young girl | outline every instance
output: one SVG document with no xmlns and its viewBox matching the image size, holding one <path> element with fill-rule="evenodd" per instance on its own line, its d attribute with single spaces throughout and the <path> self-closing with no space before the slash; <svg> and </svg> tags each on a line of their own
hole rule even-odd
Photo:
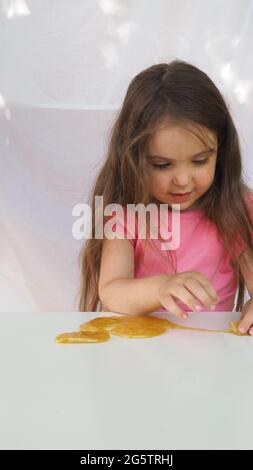
<svg viewBox="0 0 253 470">
<path fill-rule="evenodd" d="M 113 126 L 106 160 L 98 175 L 89 200 L 92 211 L 92 239 L 86 240 L 80 255 L 82 278 L 80 292 L 79 311 L 112 311 L 129 315 L 147 314 L 156 311 L 166 311 L 186 319 L 188 311 L 210 310 L 223 311 L 232 311 L 238 287 L 236 310 L 241 312 L 240 331 L 253 334 L 253 247 L 252 243 L 253 193 L 243 180 L 241 156 L 238 135 L 224 99 L 215 85 L 203 71 L 184 61 L 175 60 L 169 64 L 163 63 L 151 66 L 137 75 L 130 83 L 121 109 Z M 172 214 L 175 206 L 180 208 L 180 244 L 176 250 L 161 250 L 162 236 L 157 241 L 149 238 L 150 224 L 148 228 L 146 239 L 140 238 L 136 222 L 133 232 L 129 228 L 126 218 L 118 220 L 115 232 L 115 239 L 95 239 L 95 196 L 103 196 L 103 206 L 116 203 L 123 208 L 125 216 L 127 204 L 142 204 L 146 207 L 151 204 L 159 209 L 160 204 L 167 204 L 168 227 L 172 225 Z M 244 304 L 245 284 L 251 298 Z M 103 216 L 104 225 L 111 218 Z"/>
</svg>

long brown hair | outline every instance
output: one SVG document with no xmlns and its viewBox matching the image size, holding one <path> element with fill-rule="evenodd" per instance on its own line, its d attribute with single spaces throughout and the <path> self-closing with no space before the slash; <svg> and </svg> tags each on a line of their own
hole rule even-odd
<svg viewBox="0 0 253 470">
<path fill-rule="evenodd" d="M 243 180 L 241 155 L 238 135 L 226 103 L 218 89 L 208 75 L 193 65 L 184 61 L 175 60 L 170 63 L 164 63 L 153 65 L 139 73 L 130 83 L 121 108 L 111 129 L 106 159 L 98 174 L 89 196 L 88 202 L 92 210 L 92 238 L 85 240 L 79 256 L 81 276 L 78 311 L 102 311 L 98 295 L 98 287 L 103 239 L 95 239 L 95 196 L 103 196 L 103 206 L 116 202 L 122 206 L 141 203 L 146 205 L 153 201 L 149 191 L 149 183 L 146 158 L 149 140 L 164 122 L 184 123 L 196 130 L 208 129 L 214 133 L 218 142 L 216 166 L 213 182 L 208 190 L 198 201 L 206 216 L 215 223 L 225 248 L 231 257 L 232 263 L 235 269 L 239 287 L 236 310 L 241 310 L 244 304 L 245 286 L 238 262 L 235 255 L 234 244 L 236 237 L 240 236 L 245 243 L 250 253 L 253 253 L 251 234 L 253 227 L 244 195 L 251 190 Z"/>
</svg>

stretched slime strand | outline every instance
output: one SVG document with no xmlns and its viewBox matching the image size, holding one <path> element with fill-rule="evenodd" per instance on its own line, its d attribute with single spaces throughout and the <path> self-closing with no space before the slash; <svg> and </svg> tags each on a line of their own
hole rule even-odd
<svg viewBox="0 0 253 470">
<path fill-rule="evenodd" d="M 80 331 L 76 332 L 62 333 L 56 337 L 56 342 L 68 344 L 93 343 L 103 342 L 109 340 L 110 335 L 120 336 L 130 338 L 145 338 L 157 336 L 163 334 L 168 330 L 177 329 L 193 331 L 203 331 L 213 333 L 225 333 L 234 334 L 240 336 L 244 336 L 249 333 L 240 333 L 238 330 L 239 321 L 231 321 L 229 329 L 225 330 L 213 330 L 201 328 L 194 328 L 175 324 L 169 320 L 151 316 L 139 315 L 137 316 L 99 317 L 94 319 L 80 325 Z"/>
</svg>

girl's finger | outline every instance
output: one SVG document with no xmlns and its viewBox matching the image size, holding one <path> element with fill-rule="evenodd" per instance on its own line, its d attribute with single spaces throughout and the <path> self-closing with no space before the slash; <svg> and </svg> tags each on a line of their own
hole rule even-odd
<svg viewBox="0 0 253 470">
<path fill-rule="evenodd" d="M 188 306 L 190 307 L 188 308 L 194 311 L 200 311 L 201 307 L 199 299 L 194 296 L 184 285 L 178 284 L 174 284 L 170 289 L 170 294 Z"/>
<path fill-rule="evenodd" d="M 206 306 L 208 310 L 211 310 L 213 305 L 214 307 L 216 302 L 213 299 L 208 293 L 201 283 L 192 277 L 192 278 L 188 279 L 185 283 L 186 288 L 193 294 L 196 299 L 199 299 L 198 303 L 200 302 L 201 304 Z"/>
<path fill-rule="evenodd" d="M 249 333 L 252 334 L 253 334 L 253 315 L 251 311 L 250 313 L 246 314 L 248 313 L 245 314 L 240 323 L 238 328 L 241 333 L 245 333 L 249 330 L 250 330 Z"/>
<path fill-rule="evenodd" d="M 163 304 L 164 308 L 165 308 L 171 313 L 177 317 L 186 319 L 188 316 L 186 312 L 179 308 L 172 296 L 168 295 L 170 296 L 167 296 L 164 303 Z"/>
<path fill-rule="evenodd" d="M 201 283 L 211 298 L 214 302 L 218 302 L 219 300 L 219 298 L 210 280 L 200 272 L 194 272 L 196 271 L 192 272 L 193 276 L 194 277 Z"/>
</svg>

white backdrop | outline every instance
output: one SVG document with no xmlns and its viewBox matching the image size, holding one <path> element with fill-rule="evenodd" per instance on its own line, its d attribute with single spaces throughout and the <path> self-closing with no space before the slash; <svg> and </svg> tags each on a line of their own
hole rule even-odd
<svg viewBox="0 0 253 470">
<path fill-rule="evenodd" d="M 0 0 L 0 242 L 0 311 L 77 311 L 77 290 L 79 285 L 78 256 L 82 243 L 72 238 L 72 209 L 75 204 L 86 201 L 87 193 L 104 157 L 109 130 L 116 111 L 120 106 L 130 80 L 141 70 L 155 63 L 168 62 L 176 58 L 189 61 L 209 74 L 223 93 L 229 105 L 240 135 L 246 179 L 251 185 L 253 177 L 252 147 L 253 89 L 252 81 L 253 59 L 253 0 L 229 0 L 206 2 L 199 0 L 150 0 Z"/>
</svg>

